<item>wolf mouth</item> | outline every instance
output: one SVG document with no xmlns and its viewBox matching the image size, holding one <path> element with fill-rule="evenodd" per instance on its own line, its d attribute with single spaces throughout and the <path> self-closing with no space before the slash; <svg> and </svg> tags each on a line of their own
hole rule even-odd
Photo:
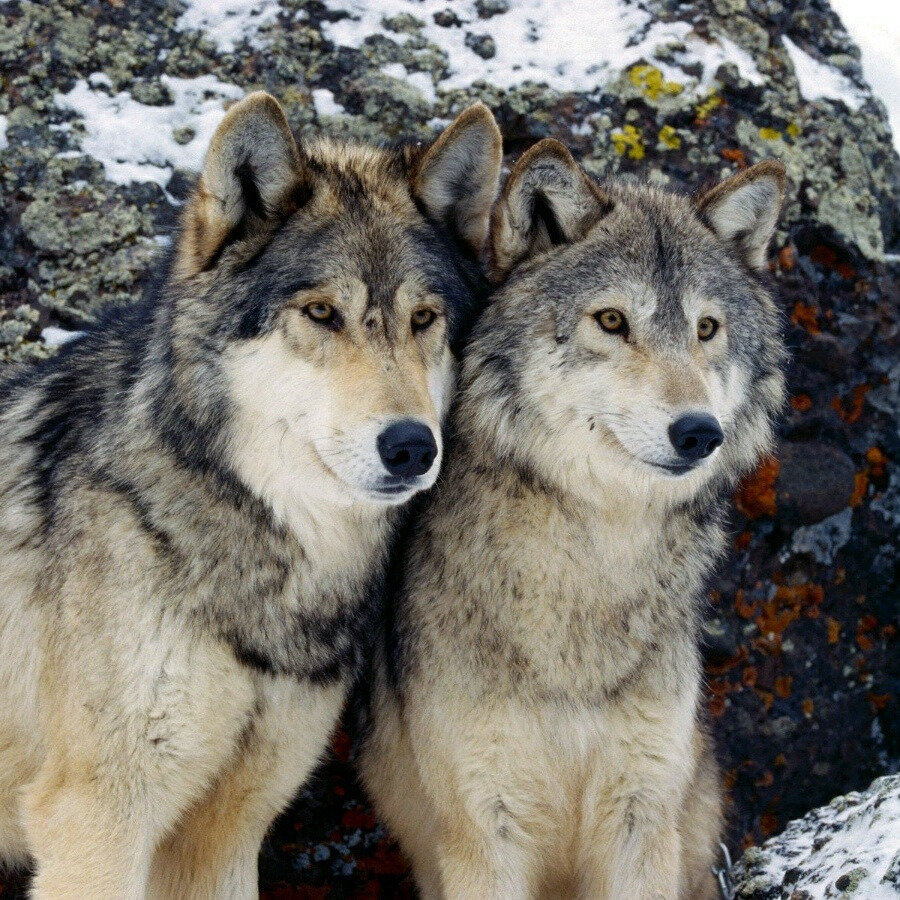
<svg viewBox="0 0 900 900">
<path fill-rule="evenodd" d="M 652 462 L 648 464 L 655 468 L 659 469 L 670 475 L 677 476 L 681 476 L 693 471 L 697 468 L 697 465 L 687 464 L 665 464 Z"/>
</svg>

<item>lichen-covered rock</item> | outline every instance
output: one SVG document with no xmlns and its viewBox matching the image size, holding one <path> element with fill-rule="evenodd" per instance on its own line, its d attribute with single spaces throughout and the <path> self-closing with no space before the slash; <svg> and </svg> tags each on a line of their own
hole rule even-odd
<svg viewBox="0 0 900 900">
<path fill-rule="evenodd" d="M 709 710 L 731 803 L 727 841 L 733 850 L 760 842 L 809 809 L 900 766 L 900 653 L 897 649 L 897 581 L 900 510 L 900 294 L 896 276 L 900 215 L 898 165 L 883 107 L 862 80 L 858 51 L 825 0 L 592 0 L 550 0 L 528 4 L 494 0 L 163 0 L 151 3 L 69 0 L 4 0 L 0 12 L 0 362 L 40 359 L 55 351 L 59 329 L 80 329 L 104 304 L 134 299 L 171 239 L 215 120 L 241 92 L 263 88 L 278 97 L 301 138 L 321 131 L 366 141 L 427 140 L 466 105 L 480 98 L 497 113 L 509 161 L 539 138 L 553 136 L 567 143 L 593 175 L 641 178 L 690 191 L 768 156 L 780 158 L 791 182 L 770 265 L 791 352 L 788 378 L 790 399 L 781 427 L 781 459 L 768 459 L 738 491 L 732 556 L 711 578 L 710 605 L 704 635 Z M 354 782 L 343 736 L 329 761 L 274 830 L 261 856 L 262 896 L 412 896 L 405 867 Z M 826 73 L 830 90 L 804 80 L 803 67 Z M 0 898 L 17 897 L 25 881 L 0 881 Z M 77 112 L 70 99 L 77 85 L 81 93 Z"/>
<path fill-rule="evenodd" d="M 847 900 L 894 900 L 900 896 L 900 774 L 877 779 L 866 791 L 847 794 L 789 824 L 782 833 L 759 847 L 749 848 L 732 873 L 735 900 L 824 900 L 829 897 Z"/>
</svg>

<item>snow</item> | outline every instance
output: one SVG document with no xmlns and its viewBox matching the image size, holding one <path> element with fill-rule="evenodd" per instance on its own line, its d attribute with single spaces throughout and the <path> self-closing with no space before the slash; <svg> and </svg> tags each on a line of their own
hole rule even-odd
<svg viewBox="0 0 900 900">
<path fill-rule="evenodd" d="M 788 825 L 783 833 L 752 852 L 753 860 L 748 866 L 755 883 L 784 887 L 786 884 L 809 900 L 824 900 L 838 896 L 833 887 L 835 881 L 848 872 L 863 869 L 852 896 L 869 900 L 897 900 L 896 877 L 888 874 L 893 859 L 900 850 L 900 777 L 890 776 L 875 780 L 867 792 L 850 793 Z M 787 871 L 796 868 L 796 873 L 785 883 Z M 789 896 L 786 891 L 776 896 Z"/>
<path fill-rule="evenodd" d="M 841 101 L 852 110 L 858 109 L 864 99 L 851 81 L 834 68 L 813 58 L 791 41 L 789 37 L 785 36 L 782 39 L 791 59 L 799 85 L 801 95 L 807 100 L 825 98 Z"/>
<path fill-rule="evenodd" d="M 82 151 L 103 163 L 107 179 L 115 183 L 154 182 L 165 188 L 175 168 L 199 171 L 212 135 L 225 113 L 226 102 L 239 99 L 244 93 L 241 88 L 220 81 L 209 75 L 191 79 L 176 78 L 163 75 L 160 80 L 173 94 L 174 104 L 166 106 L 150 106 L 137 102 L 126 92 L 110 95 L 102 79 L 93 74 L 87 81 L 79 80 L 68 94 L 56 94 L 56 106 L 78 113 L 84 119 L 85 135 L 81 144 Z M 190 128 L 195 135 L 182 145 L 175 140 L 174 129 Z"/>
<path fill-rule="evenodd" d="M 252 46 L 261 47 L 258 33 L 261 27 L 274 23 L 280 11 L 278 0 L 187 0 L 187 8 L 177 21 L 175 26 L 180 30 L 199 30 L 205 32 L 221 52 L 233 51 L 245 38 Z"/>
<path fill-rule="evenodd" d="M 338 116 L 344 113 L 344 108 L 335 101 L 333 92 L 323 88 L 312 90 L 312 97 L 316 113 L 319 117 Z"/>
<path fill-rule="evenodd" d="M 0 152 L 8 147 L 7 128 L 7 117 L 4 115 L 0 115 Z"/>
<path fill-rule="evenodd" d="M 900 152 L 900 16 L 897 11 L 897 0 L 830 0 L 830 4 L 861 51 L 861 60 L 864 76 L 876 95 L 884 102 L 888 110 L 895 146 Z"/>
<path fill-rule="evenodd" d="M 49 347 L 59 347 L 82 336 L 85 333 L 81 331 L 71 331 L 61 328 L 53 326 L 49 326 L 42 329 L 41 336 L 45 343 Z"/>
<path fill-rule="evenodd" d="M 384 74 L 406 82 L 418 90 L 429 103 L 433 104 L 438 100 L 431 75 L 425 72 L 410 72 L 400 63 L 394 63 L 383 66 L 381 70 Z"/>
<path fill-rule="evenodd" d="M 399 14 L 411 14 L 424 23 L 422 36 L 448 53 L 450 73 L 438 86 L 443 89 L 465 88 L 480 79 L 506 89 L 530 80 L 563 91 L 593 91 L 642 58 L 649 60 L 656 45 L 679 41 L 687 46 L 686 58 L 703 63 L 702 86 L 709 83 L 721 62 L 734 62 L 743 76 L 754 83 L 761 83 L 761 77 L 750 55 L 725 37 L 709 42 L 694 34 L 689 24 L 652 22 L 650 14 L 637 5 L 617 0 L 518 0 L 505 12 L 481 20 L 472 1 L 456 2 L 450 8 L 463 24 L 444 28 L 434 23 L 434 14 L 448 9 L 447 0 L 324 0 L 329 12 L 347 12 L 351 17 L 323 23 L 323 34 L 338 45 L 359 48 L 367 36 L 379 33 L 404 44 L 408 36 L 389 31 L 382 22 Z M 491 59 L 483 59 L 464 43 L 467 33 L 492 36 L 497 49 Z M 670 78 L 687 84 L 691 80 L 678 67 L 655 63 Z"/>
</svg>

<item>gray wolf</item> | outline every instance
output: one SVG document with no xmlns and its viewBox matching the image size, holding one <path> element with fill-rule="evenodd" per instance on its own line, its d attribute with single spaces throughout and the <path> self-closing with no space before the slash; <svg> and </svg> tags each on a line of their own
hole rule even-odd
<svg viewBox="0 0 900 900">
<path fill-rule="evenodd" d="M 781 165 L 761 162 L 694 199 L 631 183 L 599 184 L 587 177 L 560 143 L 544 140 L 525 154 L 512 171 L 492 218 L 492 277 L 506 280 L 477 324 L 466 352 L 443 473 L 409 539 L 384 647 L 377 651 L 369 717 L 359 753 L 364 785 L 413 864 L 416 881 L 425 898 L 711 898 L 718 895 L 711 873 L 721 822 L 719 778 L 700 712 L 701 672 L 696 636 L 704 586 L 723 547 L 722 515 L 729 490 L 772 444 L 772 420 L 783 400 L 781 319 L 760 275 L 785 189 Z"/>
<path fill-rule="evenodd" d="M 257 93 L 230 109 L 214 137 L 196 191 L 188 203 L 168 274 L 156 295 L 110 314 L 51 361 L 4 377 L 0 394 L 0 859 L 11 865 L 33 860 L 35 897 L 255 897 L 259 841 L 319 759 L 372 636 L 386 557 L 401 504 L 434 482 L 442 457 L 441 424 L 453 390 L 454 352 L 486 289 L 477 256 L 486 236 L 501 167 L 500 135 L 484 106 L 468 109 L 430 146 L 390 150 L 321 141 L 298 147 L 274 98 Z"/>
</svg>

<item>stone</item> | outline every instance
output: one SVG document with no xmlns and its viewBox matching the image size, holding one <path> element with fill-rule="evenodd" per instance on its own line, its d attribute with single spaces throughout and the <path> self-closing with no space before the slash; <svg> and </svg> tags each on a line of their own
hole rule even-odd
<svg viewBox="0 0 900 900">
<path fill-rule="evenodd" d="M 801 897 L 826 897 L 844 900 L 885 900 L 900 895 L 900 774 L 876 779 L 867 790 L 847 794 L 787 825 L 783 832 L 761 846 L 749 848 L 731 872 L 734 900 L 786 900 Z"/>
<path fill-rule="evenodd" d="M 785 442 L 778 451 L 779 469 L 775 485 L 777 510 L 785 520 L 802 525 L 812 525 L 841 511 L 848 506 L 854 491 L 856 470 L 852 460 L 842 451 L 833 446 L 815 441 L 801 443 Z"/>
</svg>

